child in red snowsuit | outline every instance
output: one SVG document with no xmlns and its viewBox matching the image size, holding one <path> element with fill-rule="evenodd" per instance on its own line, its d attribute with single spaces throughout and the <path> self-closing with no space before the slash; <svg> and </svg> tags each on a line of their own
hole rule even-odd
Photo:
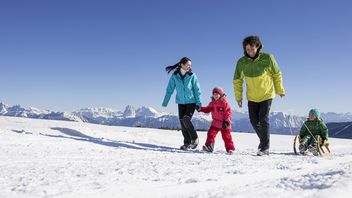
<svg viewBox="0 0 352 198">
<path fill-rule="evenodd" d="M 198 109 L 199 112 L 212 113 L 212 121 L 211 126 L 207 134 L 207 139 L 205 144 L 202 149 L 209 152 L 212 152 L 214 148 L 216 134 L 220 131 L 225 144 L 226 151 L 229 153 L 233 153 L 235 149 L 232 139 L 231 132 L 231 120 L 232 114 L 231 109 L 226 97 L 222 88 L 217 87 L 213 89 L 213 93 L 212 100 L 207 107 L 202 107 Z"/>
</svg>

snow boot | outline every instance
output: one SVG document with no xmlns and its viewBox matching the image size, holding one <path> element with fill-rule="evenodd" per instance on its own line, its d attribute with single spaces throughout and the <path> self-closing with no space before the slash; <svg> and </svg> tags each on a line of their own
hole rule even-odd
<svg viewBox="0 0 352 198">
<path fill-rule="evenodd" d="M 231 155 L 234 154 L 234 150 L 229 150 L 228 152 L 227 150 L 227 154 Z"/>
<path fill-rule="evenodd" d="M 211 145 L 203 145 L 203 148 L 202 146 L 203 151 L 209 152 L 213 152 L 214 148 L 214 144 L 209 144 Z"/>
<path fill-rule="evenodd" d="M 318 147 L 317 149 L 317 145 L 315 142 L 311 144 L 308 148 L 309 151 L 315 156 L 319 156 Z"/>
<path fill-rule="evenodd" d="M 299 147 L 299 152 L 302 154 L 304 154 L 306 150 L 306 148 L 305 144 L 300 144 Z"/>
</svg>

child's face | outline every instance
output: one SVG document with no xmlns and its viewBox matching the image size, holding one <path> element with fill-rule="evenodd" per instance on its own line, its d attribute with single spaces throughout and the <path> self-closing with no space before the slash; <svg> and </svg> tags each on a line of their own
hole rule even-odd
<svg viewBox="0 0 352 198">
<path fill-rule="evenodd" d="M 218 93 L 214 93 L 213 96 L 214 99 L 217 100 L 221 97 L 220 96 Z"/>
<path fill-rule="evenodd" d="M 317 117 L 313 115 L 309 115 L 308 119 L 311 121 L 315 120 L 316 118 Z"/>
</svg>

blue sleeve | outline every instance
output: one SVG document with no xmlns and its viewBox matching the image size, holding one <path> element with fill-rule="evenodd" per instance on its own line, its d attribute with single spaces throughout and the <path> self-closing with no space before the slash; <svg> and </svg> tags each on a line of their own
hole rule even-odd
<svg viewBox="0 0 352 198">
<path fill-rule="evenodd" d="M 194 74 L 193 83 L 193 89 L 195 97 L 196 102 L 196 106 L 197 105 L 201 107 L 202 103 L 201 105 L 201 91 L 199 83 L 196 75 L 194 73 L 193 76 Z"/>
<path fill-rule="evenodd" d="M 163 101 L 162 106 L 165 107 L 167 106 L 172 95 L 175 89 L 175 81 L 173 76 L 172 75 L 170 79 L 167 87 L 165 96 Z"/>
</svg>

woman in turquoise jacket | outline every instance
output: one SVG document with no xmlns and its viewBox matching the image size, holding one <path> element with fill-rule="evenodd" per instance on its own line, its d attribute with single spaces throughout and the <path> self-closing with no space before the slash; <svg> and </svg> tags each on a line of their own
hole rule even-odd
<svg viewBox="0 0 352 198">
<path fill-rule="evenodd" d="M 171 76 L 167 87 L 165 96 L 162 105 L 164 107 L 166 107 L 175 89 L 176 89 L 176 104 L 178 104 L 178 108 L 179 118 L 181 126 L 184 139 L 184 144 L 179 149 L 186 150 L 190 148 L 195 149 L 199 142 L 197 133 L 191 121 L 193 115 L 195 110 L 201 108 L 201 92 L 197 77 L 192 71 L 191 66 L 191 61 L 188 57 L 183 57 L 178 63 L 172 66 L 165 67 L 168 73 L 174 71 L 172 76 Z"/>
</svg>

